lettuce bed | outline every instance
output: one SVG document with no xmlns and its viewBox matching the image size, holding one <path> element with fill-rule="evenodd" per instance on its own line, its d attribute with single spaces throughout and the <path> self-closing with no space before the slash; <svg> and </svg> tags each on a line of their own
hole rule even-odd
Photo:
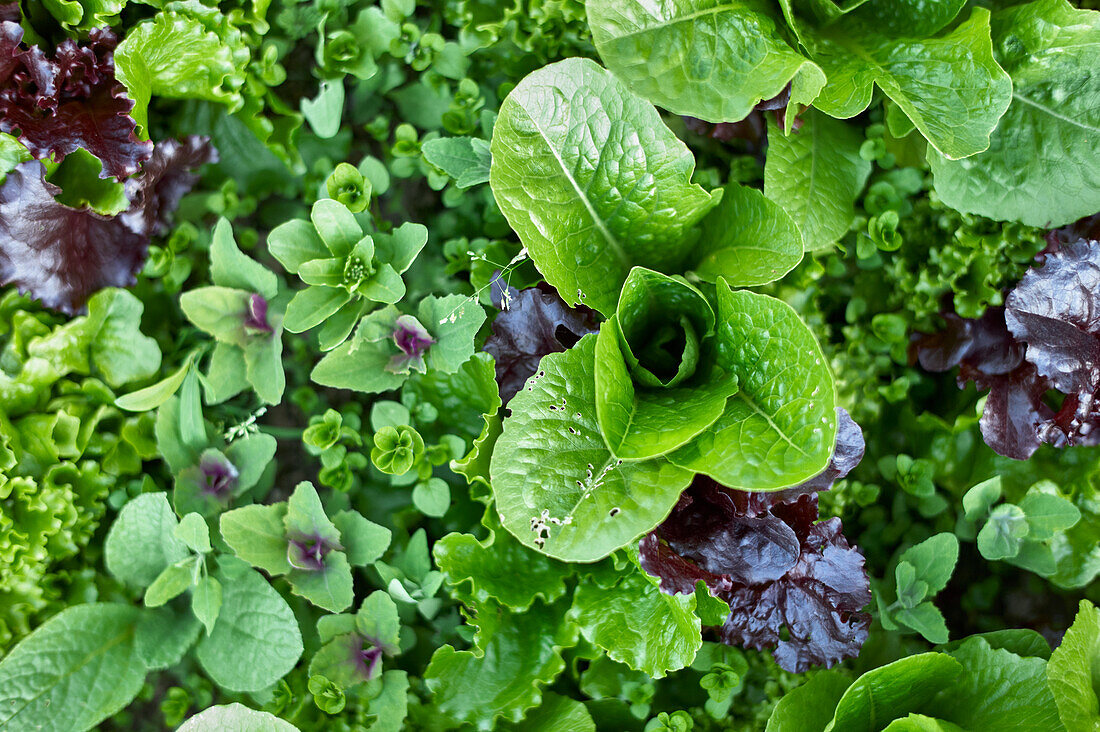
<svg viewBox="0 0 1100 732">
<path fill-rule="evenodd" d="M 650 732 L 1093 731 L 1100 729 L 1100 13 L 1091 0 L 661 0 L 0 0 L 0 730 L 505 730 Z"/>
</svg>

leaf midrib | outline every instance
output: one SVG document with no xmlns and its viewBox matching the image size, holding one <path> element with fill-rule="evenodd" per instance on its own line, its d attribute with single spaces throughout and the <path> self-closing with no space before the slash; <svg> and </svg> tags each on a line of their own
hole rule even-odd
<svg viewBox="0 0 1100 732">
<path fill-rule="evenodd" d="M 125 641 L 135 630 L 131 623 L 120 633 L 101 646 L 89 652 L 76 664 L 54 678 L 53 682 L 46 687 L 42 691 L 27 699 L 25 703 L 4 720 L 0 720 L 0 724 L 7 725 L 41 697 L 47 694 L 57 687 L 61 681 L 73 676 L 91 662 L 93 658 L 104 656 L 114 647 Z"/>
<path fill-rule="evenodd" d="M 1030 99 L 1013 90 L 1013 99 L 1014 99 L 1033 107 L 1050 116 L 1067 124 L 1080 128 L 1085 131 L 1100 134 L 1100 127 L 1094 127 L 1083 123 L 1058 113 L 1049 107 Z"/>
<path fill-rule="evenodd" d="M 737 392 L 736 396 L 746 403 L 755 413 L 764 419 L 772 430 L 776 432 L 785 442 L 804 456 L 809 457 L 808 453 L 792 441 L 778 425 L 774 421 L 771 416 L 762 410 L 753 399 L 749 398 L 743 390 Z"/>
<path fill-rule="evenodd" d="M 568 168 L 542 127 L 530 112 L 523 105 L 517 105 L 529 119 L 545 145 L 558 164 L 562 174 L 572 187 L 577 197 L 581 201 L 597 229 L 620 261 L 624 266 L 629 267 L 631 261 L 623 247 L 607 227 L 604 221 L 597 213 L 586 194 Z"/>
</svg>

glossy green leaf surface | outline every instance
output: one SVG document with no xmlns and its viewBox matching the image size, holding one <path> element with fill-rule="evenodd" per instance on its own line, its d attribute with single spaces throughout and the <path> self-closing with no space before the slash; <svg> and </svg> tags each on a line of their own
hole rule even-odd
<svg viewBox="0 0 1100 732">
<path fill-rule="evenodd" d="M 523 544 L 565 561 L 595 562 L 649 530 L 667 516 L 692 474 L 661 459 L 638 462 L 621 462 L 612 457 L 599 430 L 594 407 L 595 389 L 592 371 L 596 337 L 587 336 L 567 352 L 543 357 L 539 372 L 509 405 L 513 414 L 504 421 L 503 431 L 494 448 L 490 470 L 492 487 L 504 527 Z"/>
<path fill-rule="evenodd" d="M 522 80 L 503 102 L 492 140 L 491 187 L 498 204 L 541 272 L 569 304 L 583 303 L 607 315 L 614 309 L 621 284 L 632 266 L 640 265 L 663 271 L 676 271 L 691 248 L 690 229 L 719 199 L 689 181 L 695 164 L 692 154 L 663 124 L 655 108 L 626 89 L 620 81 L 589 59 L 569 59 L 540 69 Z M 618 157 L 628 151 L 625 162 Z"/>
<path fill-rule="evenodd" d="M 725 485 L 746 490 L 775 490 L 800 483 L 825 469 L 836 441 L 835 388 L 831 372 L 812 333 L 789 305 L 768 296 L 732 290 L 721 281 L 718 286 L 718 326 L 717 333 L 718 365 L 737 376 L 740 389 L 728 402 L 723 416 L 684 447 L 670 454 L 668 460 L 684 468 L 709 475 Z"/>
<path fill-rule="evenodd" d="M 1096 12 L 1074 8 L 1065 0 L 1040 0 L 998 11 L 993 17 L 992 30 L 996 58 L 1012 78 L 1011 104 L 994 133 L 986 153 L 954 162 L 929 150 L 936 191 L 944 202 L 961 211 L 979 214 L 993 219 L 1019 221 L 1032 226 L 1057 227 L 1100 210 L 1100 149 L 1094 144 L 1100 132 L 1100 16 Z"/>
<path fill-rule="evenodd" d="M 802 103 L 810 103 L 825 82 L 824 72 L 784 41 L 781 14 L 776 5 L 760 0 L 661 0 L 655 3 L 638 0 L 599 0 L 586 5 L 594 42 L 605 64 L 636 93 L 668 111 L 714 122 L 732 122 L 744 119 L 758 102 L 778 96 L 789 83 L 796 87 L 795 94 Z"/>
</svg>

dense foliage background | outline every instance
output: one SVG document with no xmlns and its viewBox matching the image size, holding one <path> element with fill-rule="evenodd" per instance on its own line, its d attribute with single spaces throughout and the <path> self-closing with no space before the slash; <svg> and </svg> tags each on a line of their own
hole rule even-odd
<svg viewBox="0 0 1100 732">
<path fill-rule="evenodd" d="M 1100 11 L 1088 0 L 664 2 L 648 16 L 631 0 L 73 0 L 0 3 L 0 672 L 0 729 L 652 730 L 1100 730 L 1100 446 L 1100 106 Z"/>
</svg>

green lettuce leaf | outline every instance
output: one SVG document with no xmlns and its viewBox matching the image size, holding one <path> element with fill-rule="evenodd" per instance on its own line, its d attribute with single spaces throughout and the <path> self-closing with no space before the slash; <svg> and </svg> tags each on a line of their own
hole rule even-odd
<svg viewBox="0 0 1100 732">
<path fill-rule="evenodd" d="M 1082 600 L 1076 619 L 1063 638 L 1061 643 L 1051 656 L 1047 668 L 1047 682 L 1054 697 L 1062 723 L 1071 732 L 1094 730 L 1100 726 L 1100 630 L 1100 611 L 1088 601 Z"/>
<path fill-rule="evenodd" d="M 1095 143 L 1100 133 L 1100 12 L 1077 9 L 1064 0 L 1040 0 L 999 11 L 993 16 L 992 33 L 997 59 L 1012 77 L 1012 102 L 992 136 L 989 149 L 976 157 L 954 162 L 929 149 L 936 193 L 946 204 L 961 211 L 1007 221 L 1019 221 L 1032 226 L 1058 227 L 1100 210 L 1100 147 Z"/>
<path fill-rule="evenodd" d="M 826 81 L 823 71 L 786 43 L 782 30 L 782 17 L 775 4 L 761 0 L 667 0 L 658 4 L 634 0 L 603 0 L 588 4 L 588 19 L 596 46 L 605 64 L 634 92 L 669 111 L 714 122 L 732 122 L 744 119 L 758 102 L 776 97 L 791 83 L 794 100 L 805 105 L 812 101 Z"/>
<path fill-rule="evenodd" d="M 662 271 L 677 272 L 691 248 L 691 229 L 720 198 L 689 182 L 695 163 L 690 151 L 665 127 L 654 107 L 627 90 L 619 80 L 590 60 L 575 58 L 549 65 L 525 77 L 503 102 L 493 133 L 490 182 L 496 201 L 544 277 L 570 305 L 582 303 L 609 315 L 614 309 L 620 288 L 632 266 L 639 265 Z"/>
<path fill-rule="evenodd" d="M 539 371 L 509 405 L 512 415 L 507 418 L 492 455 L 490 470 L 492 487 L 503 526 L 523 544 L 563 561 L 594 562 L 638 538 L 665 518 L 692 477 L 691 472 L 675 467 L 662 458 L 640 462 L 617 461 L 608 450 L 597 423 L 595 385 L 592 373 L 596 338 L 588 335 L 568 351 L 543 357 Z"/>
</svg>

